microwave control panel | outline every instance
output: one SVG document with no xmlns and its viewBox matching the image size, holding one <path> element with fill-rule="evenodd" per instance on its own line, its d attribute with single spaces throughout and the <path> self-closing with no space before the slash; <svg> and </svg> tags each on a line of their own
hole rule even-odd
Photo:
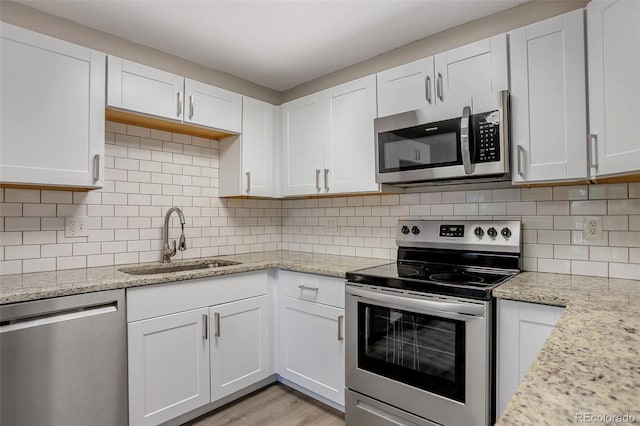
<svg viewBox="0 0 640 426">
<path fill-rule="evenodd" d="M 474 163 L 479 163 L 500 161 L 500 147 L 499 124 L 499 111 L 492 111 L 492 112 L 476 114 L 472 116 L 472 123 L 474 131 L 475 149 Z"/>
</svg>

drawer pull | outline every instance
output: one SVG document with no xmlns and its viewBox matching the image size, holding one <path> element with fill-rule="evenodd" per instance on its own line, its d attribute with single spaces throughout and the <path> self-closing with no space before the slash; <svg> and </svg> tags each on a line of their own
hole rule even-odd
<svg viewBox="0 0 640 426">
<path fill-rule="evenodd" d="M 297 287 L 302 291 L 307 290 L 317 292 L 319 291 L 319 289 L 318 287 L 314 287 L 306 286 L 302 284 Z"/>
</svg>

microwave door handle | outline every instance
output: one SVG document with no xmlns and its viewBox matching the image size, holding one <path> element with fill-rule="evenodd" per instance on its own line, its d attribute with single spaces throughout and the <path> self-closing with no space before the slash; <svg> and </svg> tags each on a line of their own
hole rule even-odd
<svg viewBox="0 0 640 426">
<path fill-rule="evenodd" d="M 473 173 L 473 164 L 471 163 L 469 137 L 469 122 L 471 113 L 471 109 L 469 106 L 465 106 L 462 113 L 460 129 L 460 139 L 462 158 L 464 169 L 465 174 L 469 175 Z"/>
</svg>

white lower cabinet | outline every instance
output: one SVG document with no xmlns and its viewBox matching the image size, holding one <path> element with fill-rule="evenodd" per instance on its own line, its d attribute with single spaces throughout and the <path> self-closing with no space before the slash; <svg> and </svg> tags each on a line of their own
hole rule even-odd
<svg viewBox="0 0 640 426">
<path fill-rule="evenodd" d="M 515 393 L 519 384 L 534 362 L 563 312 L 564 308 L 560 307 L 506 300 L 498 300 L 497 385 L 497 403 L 496 412 L 498 419 Z"/>
<path fill-rule="evenodd" d="M 129 289 L 127 295 L 129 378 L 129 426 L 160 424 L 239 391 L 275 373 L 272 360 L 272 324 L 268 290 L 268 276 L 266 271 L 260 272 Z"/>
<path fill-rule="evenodd" d="M 335 403 L 340 406 L 344 406 L 345 367 L 344 348 L 344 280 L 283 271 L 279 275 L 278 319 L 279 353 L 279 363 L 278 372 L 281 377 Z"/>
<path fill-rule="evenodd" d="M 269 329 L 269 297 L 265 295 L 259 297 L 233 302 L 209 308 L 211 325 L 210 330 L 211 360 L 211 400 L 215 401 L 242 389 L 267 377 L 271 374 L 269 366 L 271 362 L 271 339 Z"/>
<path fill-rule="evenodd" d="M 155 425 L 171 419 L 210 402 L 209 345 L 205 335 L 205 325 L 208 309 L 203 308 L 130 323 L 128 329 L 129 373 L 129 424 L 133 426 L 138 425 Z"/>
</svg>

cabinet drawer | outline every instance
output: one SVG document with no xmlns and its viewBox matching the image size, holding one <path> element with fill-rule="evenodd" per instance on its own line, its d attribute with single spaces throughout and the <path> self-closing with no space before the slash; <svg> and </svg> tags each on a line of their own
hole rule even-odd
<svg viewBox="0 0 640 426">
<path fill-rule="evenodd" d="M 278 280 L 278 291 L 280 295 L 287 296 L 333 306 L 344 308 L 344 303 L 345 283 L 344 279 L 336 278 L 286 271 L 279 271 Z"/>
</svg>

